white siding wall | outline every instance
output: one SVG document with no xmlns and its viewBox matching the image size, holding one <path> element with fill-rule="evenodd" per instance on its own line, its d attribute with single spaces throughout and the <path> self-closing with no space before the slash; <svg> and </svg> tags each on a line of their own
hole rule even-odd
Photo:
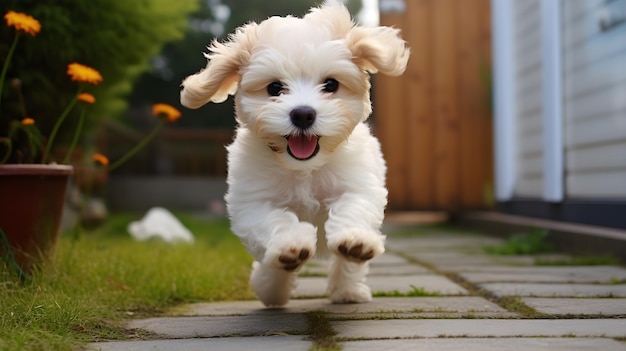
<svg viewBox="0 0 626 351">
<path fill-rule="evenodd" d="M 539 0 L 520 0 L 513 2 L 515 47 L 515 91 L 516 109 L 515 113 L 517 152 L 517 173 L 515 185 L 515 196 L 530 197 L 541 197 L 543 186 L 543 163 L 542 102 L 541 81 L 542 77 L 541 50 L 541 18 Z"/>
<path fill-rule="evenodd" d="M 543 186 L 543 163 L 542 90 L 541 14 L 540 13 L 540 0 L 513 1 L 514 64 L 515 70 L 514 85 L 516 105 L 515 114 L 516 142 L 516 159 L 517 171 L 514 192 L 514 196 L 538 198 L 542 196 Z"/>
<path fill-rule="evenodd" d="M 626 22 L 605 31 L 600 30 L 599 18 L 626 16 L 626 0 L 566 0 L 561 2 L 563 7 L 563 85 L 565 159 L 566 198 L 626 198 Z"/>
</svg>

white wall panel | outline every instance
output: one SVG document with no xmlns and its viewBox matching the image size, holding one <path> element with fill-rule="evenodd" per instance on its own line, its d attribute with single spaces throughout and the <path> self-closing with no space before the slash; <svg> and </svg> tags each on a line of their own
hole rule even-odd
<svg viewBox="0 0 626 351">
<path fill-rule="evenodd" d="M 566 195 L 570 198 L 626 198 L 626 23 L 602 30 L 599 24 L 601 16 L 605 18 L 626 16 L 626 0 L 598 1 L 563 0 L 564 17 L 563 30 L 565 40 L 563 48 L 564 62 L 563 80 L 564 84 L 565 149 L 566 159 L 565 167 L 566 187 Z"/>
</svg>

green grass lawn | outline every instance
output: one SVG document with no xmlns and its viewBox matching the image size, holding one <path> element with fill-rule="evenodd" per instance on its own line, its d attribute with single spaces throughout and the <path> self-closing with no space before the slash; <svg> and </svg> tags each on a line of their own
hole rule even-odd
<svg viewBox="0 0 626 351">
<path fill-rule="evenodd" d="M 227 220 L 203 221 L 190 216 L 179 215 L 180 220 L 196 235 L 196 243 L 171 245 L 155 239 L 144 242 L 134 241 L 126 231 L 126 224 L 141 217 L 124 214 L 113 215 L 100 229 L 83 231 L 78 239 L 72 239 L 71 235 L 62 235 L 52 264 L 22 283 L 4 262 L 0 262 L 0 350 L 68 350 L 95 341 L 137 337 L 122 327 L 125 319 L 158 315 L 164 308 L 186 302 L 250 299 L 255 298 L 248 285 L 248 276 L 252 260 L 237 237 L 231 234 Z"/>
</svg>

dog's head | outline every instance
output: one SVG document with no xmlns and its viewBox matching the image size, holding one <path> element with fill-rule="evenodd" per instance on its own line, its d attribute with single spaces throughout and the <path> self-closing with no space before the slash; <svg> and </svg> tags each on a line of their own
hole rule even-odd
<svg viewBox="0 0 626 351">
<path fill-rule="evenodd" d="M 222 102 L 230 95 L 235 95 L 236 116 L 240 126 L 248 129 L 264 141 L 282 163 L 299 167 L 302 161 L 315 160 L 322 162 L 348 137 L 357 124 L 365 120 L 371 113 L 369 73 L 379 72 L 393 76 L 403 74 L 410 53 L 396 28 L 384 27 L 370 28 L 355 26 L 346 7 L 338 4 L 327 4 L 311 10 L 304 18 L 286 17 L 272 17 L 260 23 L 251 23 L 239 28 L 223 43 L 214 41 L 205 55 L 209 61 L 205 69 L 186 78 L 182 83 L 181 104 L 190 108 L 198 108 L 209 102 Z"/>
</svg>

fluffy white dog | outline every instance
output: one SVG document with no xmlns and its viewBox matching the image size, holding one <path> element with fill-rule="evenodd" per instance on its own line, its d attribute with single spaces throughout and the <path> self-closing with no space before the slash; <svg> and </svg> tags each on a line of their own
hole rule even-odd
<svg viewBox="0 0 626 351">
<path fill-rule="evenodd" d="M 230 94 L 235 95 L 235 107 L 238 124 L 235 140 L 228 148 L 228 191 L 225 198 L 234 233 L 239 236 L 255 259 L 250 281 L 260 300 L 267 306 L 282 306 L 288 302 L 299 270 L 308 259 L 328 248 L 335 256 L 329 277 L 328 289 L 333 303 L 357 303 L 371 301 L 371 289 L 365 283 L 369 260 L 384 252 L 385 237 L 380 231 L 387 199 L 385 184 L 386 168 L 378 140 L 372 135 L 365 121 L 371 113 L 369 74 L 379 72 L 393 76 L 403 74 L 410 54 L 397 29 L 386 27 L 365 28 L 354 25 L 347 10 L 342 4 L 328 3 L 312 10 L 304 18 L 272 17 L 259 23 L 250 23 L 237 29 L 225 43 L 213 41 L 206 56 L 208 63 L 205 69 L 186 78 L 182 83 L 181 104 L 190 108 L 198 108 L 209 102 L 223 102 Z"/>
</svg>

